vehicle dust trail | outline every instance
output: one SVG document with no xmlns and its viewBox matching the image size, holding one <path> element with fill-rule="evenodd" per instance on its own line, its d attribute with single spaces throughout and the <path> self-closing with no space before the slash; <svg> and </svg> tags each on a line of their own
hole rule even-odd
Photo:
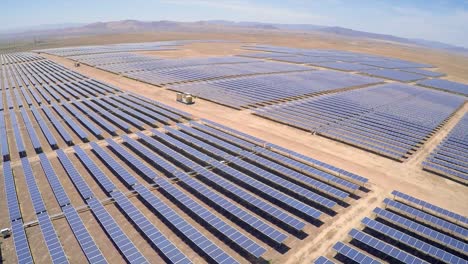
<svg viewBox="0 0 468 264">
<path fill-rule="evenodd" d="M 384 190 L 380 190 L 375 186 L 371 186 L 372 191 L 367 194 L 362 198 L 345 210 L 334 217 L 336 221 L 328 221 L 324 226 L 319 229 L 318 236 L 307 244 L 302 246 L 300 250 L 290 257 L 284 264 L 310 263 L 321 255 L 326 255 L 330 252 L 331 248 L 336 242 L 344 240 L 351 228 L 359 226 L 362 219 L 367 216 L 371 215 L 373 209 L 380 204 L 388 192 Z M 314 233 L 309 235 L 314 236 Z"/>
<path fill-rule="evenodd" d="M 453 128 L 453 127 L 457 125 L 460 120 L 468 110 L 468 103 L 465 101 L 464 105 L 457 111 L 441 129 L 437 131 L 435 135 L 430 138 L 421 148 L 406 161 L 407 165 L 415 166 L 419 166 L 427 157 L 440 143 L 450 132 Z"/>
</svg>

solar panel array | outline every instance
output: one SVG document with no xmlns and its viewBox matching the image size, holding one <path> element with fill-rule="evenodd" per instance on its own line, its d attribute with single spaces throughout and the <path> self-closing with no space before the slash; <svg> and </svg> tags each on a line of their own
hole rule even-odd
<svg viewBox="0 0 468 264">
<path fill-rule="evenodd" d="M 419 149 L 421 145 L 463 105 L 465 101 L 463 97 L 433 90 L 395 83 L 396 84 L 387 84 L 294 101 L 256 109 L 254 114 L 273 120 L 356 146 L 396 160 L 403 160 Z"/>
<path fill-rule="evenodd" d="M 382 82 L 380 79 L 373 78 L 332 71 L 308 71 L 304 72 L 282 74 L 251 76 L 218 80 L 199 83 L 191 83 L 179 85 L 171 85 L 168 89 L 190 93 L 202 98 L 235 108 L 247 107 L 256 107 L 290 100 L 297 99 L 303 96 L 320 95 L 329 92 L 335 92 L 338 90 L 349 89 Z"/>
<path fill-rule="evenodd" d="M 9 160 L 13 157 L 33 156 L 38 153 L 47 152 L 58 148 L 109 137 L 144 129 L 148 127 L 158 127 L 189 119 L 190 115 L 172 108 L 130 93 L 124 93 L 119 89 L 84 76 L 64 68 L 48 60 L 40 59 L 31 55 L 35 60 L 24 60 L 25 53 L 14 55 L 3 55 L 10 63 L 1 66 L 0 71 L 3 77 L 0 93 L 7 103 L 0 111 L 0 125 L 2 160 Z M 20 60 L 22 63 L 13 63 Z"/>
<path fill-rule="evenodd" d="M 421 86 L 433 88 L 451 92 L 468 96 L 468 85 L 466 84 L 451 81 L 440 79 L 431 79 L 427 80 L 419 81 L 417 84 Z"/>
<path fill-rule="evenodd" d="M 324 256 L 318 258 L 314 263 L 387 263 L 468 263 L 468 245 L 466 241 L 468 229 L 466 217 L 462 216 L 398 191 L 393 191 L 394 199 L 384 199 L 385 208 L 375 208 L 373 212 L 374 218 L 365 217 L 361 222 L 362 230 L 353 228 L 349 233 L 348 243 L 339 242 L 334 245 L 328 258 Z"/>
<path fill-rule="evenodd" d="M 193 121 L 192 115 L 141 96 L 123 91 L 61 67 L 41 57 L 22 53 L 6 55 L 8 63 L 2 65 L 2 76 L 7 80 L 1 91 L 10 100 L 0 117 L 2 144 L 4 159 L 2 163 L 9 218 L 13 232 L 14 245 L 12 249 L 20 263 L 33 262 L 73 263 L 77 262 L 104 263 L 124 262 L 135 263 L 165 262 L 170 263 L 239 263 L 263 261 L 271 256 L 281 255 L 310 234 L 313 227 L 323 225 L 325 220 L 334 217 L 360 197 L 367 179 L 291 151 L 286 156 L 280 146 L 264 148 L 269 143 L 209 121 Z M 69 84 L 83 82 L 94 86 L 82 89 Z M 117 57 L 107 56 L 111 61 Z"/>
<path fill-rule="evenodd" d="M 466 184 L 468 183 L 468 115 L 466 112 L 464 115 L 450 132 L 427 158 L 422 164 L 424 169 L 430 171 Z"/>
</svg>

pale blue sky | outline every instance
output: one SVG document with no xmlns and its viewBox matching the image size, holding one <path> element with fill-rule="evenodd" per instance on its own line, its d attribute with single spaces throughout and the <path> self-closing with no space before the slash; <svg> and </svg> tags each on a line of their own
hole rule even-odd
<svg viewBox="0 0 468 264">
<path fill-rule="evenodd" d="M 1 0 L 2 13 L 0 17 L 0 30 L 45 24 L 84 23 L 128 19 L 134 19 L 150 21 L 161 20 L 192 21 L 218 19 L 238 21 L 251 21 L 285 23 L 304 23 L 321 25 L 338 26 L 378 33 L 389 34 L 412 38 L 421 38 L 440 41 L 452 44 L 468 47 L 468 0 L 324 0 L 320 1 L 312 0 L 292 0 L 288 1 L 274 0 L 135 0 L 129 1 L 117 0 Z"/>
</svg>

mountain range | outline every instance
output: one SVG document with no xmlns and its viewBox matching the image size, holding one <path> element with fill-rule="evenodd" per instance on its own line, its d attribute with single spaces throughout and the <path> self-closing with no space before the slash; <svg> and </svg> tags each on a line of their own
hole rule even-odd
<svg viewBox="0 0 468 264">
<path fill-rule="evenodd" d="M 120 20 L 122 21 L 99 22 L 88 24 L 71 23 L 55 25 L 46 25 L 27 28 L 21 28 L 0 32 L 0 39 L 18 38 L 27 37 L 43 37 L 66 36 L 89 35 L 141 32 L 173 31 L 185 32 L 187 31 L 196 32 L 254 30 L 281 31 L 313 33 L 328 34 L 341 37 L 379 40 L 380 41 L 394 42 L 407 45 L 416 45 L 428 48 L 436 49 L 454 52 L 468 53 L 467 48 L 452 45 L 441 42 L 406 38 L 383 34 L 360 31 L 342 27 L 330 26 L 324 26 L 308 24 L 284 24 L 252 22 L 237 22 L 221 20 L 215 20 L 191 22 L 163 21 Z"/>
</svg>

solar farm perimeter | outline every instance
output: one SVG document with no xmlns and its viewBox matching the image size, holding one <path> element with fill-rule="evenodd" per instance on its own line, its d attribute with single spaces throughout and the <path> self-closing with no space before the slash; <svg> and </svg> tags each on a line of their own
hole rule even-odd
<svg viewBox="0 0 468 264">
<path fill-rule="evenodd" d="M 424 160 L 416 165 L 417 173 L 454 186 L 449 198 L 466 191 L 467 167 L 466 85 L 448 81 L 430 65 L 365 54 L 328 50 L 310 50 L 258 45 L 243 45 L 241 53 L 231 56 L 182 59 L 173 59 L 143 54 L 144 51 L 161 52 L 182 50 L 192 41 L 173 41 L 67 48 L 1 55 L 0 142 L 2 161 L 2 227 L 12 227 L 12 239 L 3 240 L 2 254 L 7 261 L 25 263 L 126 263 L 281 263 L 310 262 L 322 255 L 317 261 L 372 263 L 406 261 L 393 255 L 397 249 L 414 263 L 435 262 L 466 263 L 468 249 L 429 238 L 380 216 L 376 219 L 364 218 L 363 223 L 377 232 L 353 228 L 372 208 L 388 195 L 387 188 L 380 184 L 383 176 L 340 162 L 325 162 L 313 155 L 305 155 L 271 134 L 236 130 L 227 122 L 219 124 L 217 114 L 242 114 L 243 122 L 257 122 L 290 131 L 307 146 L 307 138 L 340 144 L 341 148 L 370 155 L 403 169 L 415 159 Z M 466 224 L 457 219 L 441 216 L 442 208 L 408 218 L 455 239 L 467 242 Z M 428 245 L 448 252 L 448 256 L 433 255 L 425 247 L 396 242 L 395 232 L 413 232 Z M 385 205 L 395 207 L 391 212 L 401 217 L 414 214 L 419 205 L 413 199 L 404 206 L 386 198 Z M 183 106 L 174 102 L 174 91 L 189 92 L 203 99 L 194 106 Z M 435 139 L 439 145 L 426 154 L 420 150 Z M 142 96 L 139 86 L 153 90 L 159 95 Z M 351 246 L 336 241 L 346 237 L 350 227 Z M 378 243 L 390 243 L 391 251 L 376 248 Z M 441 140 L 435 137 L 448 126 L 452 127 Z M 85 65 L 75 70 L 68 68 L 77 61 Z M 215 111 L 202 111 L 203 105 L 210 105 Z M 442 226 L 434 217 L 444 218 Z"/>
</svg>

